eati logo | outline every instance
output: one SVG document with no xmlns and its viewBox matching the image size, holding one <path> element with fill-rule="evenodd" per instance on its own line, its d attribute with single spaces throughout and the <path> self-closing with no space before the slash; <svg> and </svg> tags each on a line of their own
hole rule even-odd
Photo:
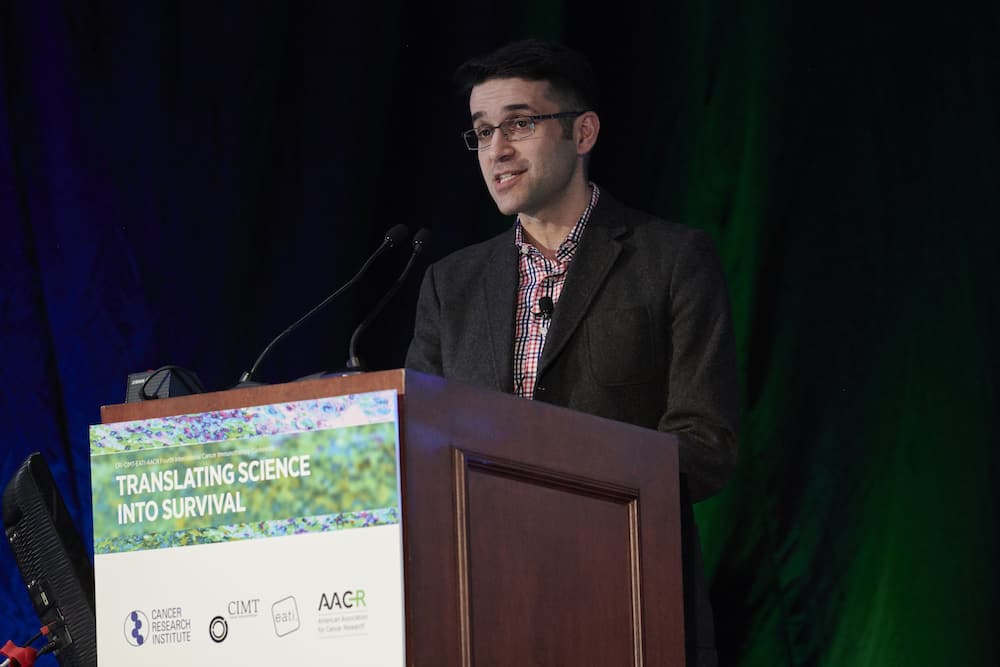
<svg viewBox="0 0 1000 667">
<path fill-rule="evenodd" d="M 318 611 L 325 612 L 363 608 L 367 608 L 368 604 L 365 591 L 361 589 L 348 590 L 322 593 L 319 600 Z"/>
</svg>

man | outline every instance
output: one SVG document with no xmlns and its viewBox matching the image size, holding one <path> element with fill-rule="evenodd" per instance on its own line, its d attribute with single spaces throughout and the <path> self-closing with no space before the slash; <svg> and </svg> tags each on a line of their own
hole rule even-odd
<svg viewBox="0 0 1000 667">
<path fill-rule="evenodd" d="M 722 487 L 735 465 L 737 438 L 737 375 L 730 309 L 721 267 L 710 239 L 703 233 L 629 209 L 588 180 L 588 159 L 601 131 L 592 72 L 583 57 L 560 44 L 528 39 L 462 65 L 457 74 L 468 92 L 472 126 L 464 135 L 467 147 L 476 153 L 486 186 L 501 212 L 517 216 L 513 229 L 489 241 L 463 249 L 428 268 L 420 293 L 414 334 L 405 365 L 413 369 L 675 434 L 678 438 L 681 473 L 692 502 L 710 496 Z M 692 596 L 686 601 L 689 663 L 707 666 L 716 662 L 711 619 L 691 512 L 685 538 Z"/>
</svg>

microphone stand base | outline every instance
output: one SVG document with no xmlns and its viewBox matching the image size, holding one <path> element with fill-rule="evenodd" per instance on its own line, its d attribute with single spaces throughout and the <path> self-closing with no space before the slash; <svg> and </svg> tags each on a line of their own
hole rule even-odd
<svg viewBox="0 0 1000 667">
<path fill-rule="evenodd" d="M 328 378 L 335 377 L 342 377 L 354 375 L 358 375 L 369 371 L 365 369 L 357 368 L 348 368 L 335 371 L 324 371 L 315 373 L 295 379 L 295 382 Z"/>
</svg>

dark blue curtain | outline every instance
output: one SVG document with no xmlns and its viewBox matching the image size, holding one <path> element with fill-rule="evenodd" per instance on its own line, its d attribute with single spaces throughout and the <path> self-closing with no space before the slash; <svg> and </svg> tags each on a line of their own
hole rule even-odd
<svg viewBox="0 0 1000 667">
<path fill-rule="evenodd" d="M 740 341 L 745 419 L 740 470 L 724 494 L 697 507 L 715 604 L 723 663 L 737 665 L 991 664 L 996 655 L 987 620 L 997 615 L 997 354 L 998 99 L 1000 14 L 996 8 L 964 11 L 945 3 L 821 4 L 627 1 L 595 12 L 557 2 L 465 4 L 298 2 L 134 2 L 0 1 L 0 418 L 5 426 L 0 459 L 2 484 L 31 451 L 43 452 L 85 540 L 90 543 L 88 425 L 99 421 L 99 406 L 123 401 L 126 374 L 171 363 L 195 370 L 210 391 L 231 387 L 271 337 L 350 277 L 396 222 L 435 231 L 425 262 L 496 233 L 511 222 L 497 214 L 459 137 L 469 114 L 449 75 L 465 59 L 523 35 L 561 38 L 590 55 L 603 82 L 602 135 L 592 163 L 595 181 L 632 205 L 706 229 L 718 240 L 730 281 Z M 259 379 L 278 382 L 344 366 L 350 333 L 401 268 L 405 252 L 385 256 L 365 281 L 279 347 L 261 368 Z M 375 370 L 401 366 L 413 321 L 418 275 L 406 285 L 361 342 L 361 353 Z M 27 639 L 37 626 L 8 548 L 0 544 L 0 641 Z"/>
</svg>

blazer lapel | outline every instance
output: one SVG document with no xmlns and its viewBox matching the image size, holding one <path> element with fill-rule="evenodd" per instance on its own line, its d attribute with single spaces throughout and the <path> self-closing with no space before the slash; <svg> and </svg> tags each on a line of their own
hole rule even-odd
<svg viewBox="0 0 1000 667">
<path fill-rule="evenodd" d="M 626 231 L 621 205 L 602 191 L 601 198 L 588 223 L 569 269 L 565 284 L 554 312 L 539 363 L 539 377 L 557 357 L 580 324 L 600 287 L 604 282 L 621 251 L 622 243 L 616 239 Z"/>
<path fill-rule="evenodd" d="M 509 234 L 509 243 L 497 247 L 485 267 L 482 282 L 488 322 L 488 334 L 497 390 L 509 393 L 513 392 L 513 352 L 514 318 L 518 285 L 517 258 L 512 234 Z"/>
</svg>

